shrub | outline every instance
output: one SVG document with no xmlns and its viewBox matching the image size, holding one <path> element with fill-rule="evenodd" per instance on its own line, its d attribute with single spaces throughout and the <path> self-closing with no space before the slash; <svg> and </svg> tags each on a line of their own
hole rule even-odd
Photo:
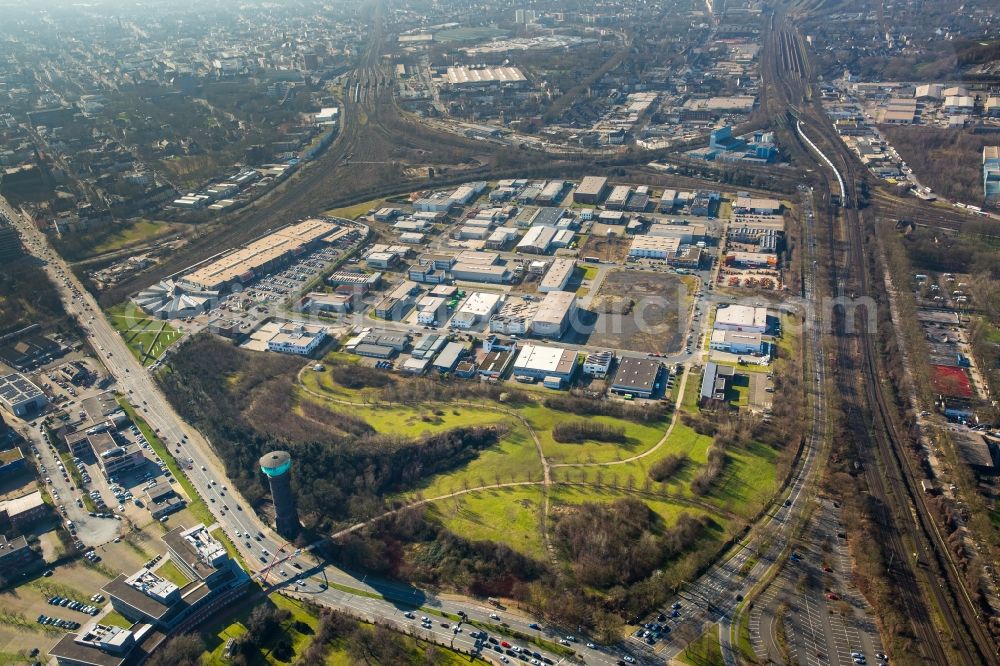
<svg viewBox="0 0 1000 666">
<path fill-rule="evenodd" d="M 603 442 L 622 443 L 626 441 L 624 427 L 607 425 L 603 423 L 581 420 L 562 422 L 555 425 L 552 430 L 553 439 L 558 442 L 565 443 L 578 443 L 590 440 Z"/>
<path fill-rule="evenodd" d="M 684 465 L 689 461 L 686 455 L 671 454 L 651 465 L 648 473 L 649 477 L 656 482 L 663 482 L 670 478 Z"/>
</svg>

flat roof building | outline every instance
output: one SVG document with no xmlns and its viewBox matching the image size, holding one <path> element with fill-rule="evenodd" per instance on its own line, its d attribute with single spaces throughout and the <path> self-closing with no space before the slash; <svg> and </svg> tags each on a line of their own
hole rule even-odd
<svg viewBox="0 0 1000 666">
<path fill-rule="evenodd" d="M 455 342 L 449 342 L 434 361 L 432 366 L 441 373 L 454 371 L 457 365 L 466 352 L 465 347 L 461 343 Z"/>
<path fill-rule="evenodd" d="M 48 405 L 48 399 L 41 389 L 23 375 L 19 373 L 12 373 L 7 375 L 0 376 L 0 406 L 2 406 L 13 415 L 21 418 L 30 417 L 39 413 Z"/>
<path fill-rule="evenodd" d="M 636 236 L 632 240 L 628 255 L 631 258 L 646 258 L 662 260 L 666 260 L 677 253 L 681 243 L 680 238 L 676 237 L 658 236 Z"/>
<path fill-rule="evenodd" d="M 538 301 L 529 301 L 517 296 L 508 296 L 498 313 L 491 318 L 490 323 L 491 332 L 509 335 L 522 335 L 529 332 L 531 323 L 538 311 L 539 307 Z"/>
<path fill-rule="evenodd" d="M 531 332 L 540 337 L 560 338 L 566 331 L 576 310 L 576 293 L 560 291 L 552 291 L 547 293 L 540 303 L 531 325 Z"/>
<path fill-rule="evenodd" d="M 661 362 L 650 359 L 631 357 L 622 357 L 619 362 L 610 390 L 615 393 L 622 394 L 630 394 L 637 397 L 648 398 L 652 397 L 659 388 L 659 378 L 663 367 Z"/>
<path fill-rule="evenodd" d="M 220 290 L 229 285 L 238 282 L 246 282 L 266 271 L 291 255 L 303 252 L 307 247 L 338 230 L 338 225 L 318 219 L 309 219 L 274 232 L 208 263 L 183 276 L 180 281 L 204 290 Z"/>
<path fill-rule="evenodd" d="M 284 323 L 279 326 L 278 330 L 267 342 L 267 347 L 270 351 L 300 355 L 309 355 L 314 351 L 327 339 L 328 333 L 326 328 L 322 326 L 297 323 Z"/>
<path fill-rule="evenodd" d="M 755 332 L 764 333 L 766 330 L 767 308 L 738 305 L 722 305 L 717 310 L 714 328 L 720 330 Z"/>
<path fill-rule="evenodd" d="M 562 291 L 569 283 L 574 273 L 576 265 L 575 260 L 566 258 L 556 258 L 539 284 L 538 291 L 544 293 L 552 291 Z"/>
<path fill-rule="evenodd" d="M 575 372 L 578 356 L 576 351 L 557 347 L 527 344 L 520 350 L 514 363 L 513 373 L 515 377 L 522 376 L 534 379 L 542 379 L 552 376 L 559 377 L 565 381 L 569 381 Z"/>
<path fill-rule="evenodd" d="M 607 178 L 598 176 L 586 176 L 581 181 L 573 195 L 574 202 L 578 203 L 595 205 L 601 203 L 607 189 Z"/>
<path fill-rule="evenodd" d="M 735 354 L 760 354 L 763 347 L 761 332 L 714 329 L 710 341 L 710 349 Z"/>
<path fill-rule="evenodd" d="M 486 283 L 502 283 L 510 280 L 510 271 L 504 266 L 486 264 L 464 263 L 456 263 L 451 269 L 452 278 L 457 281 L 483 282 Z"/>
<path fill-rule="evenodd" d="M 632 188 L 627 185 L 620 185 L 614 187 L 605 202 L 606 209 L 613 210 L 623 210 L 629 199 L 632 194 Z"/>
<path fill-rule="evenodd" d="M 535 225 L 529 228 L 528 230 L 518 243 L 516 247 L 516 251 L 537 254 L 543 254 L 547 253 L 557 232 L 556 227 Z"/>
</svg>

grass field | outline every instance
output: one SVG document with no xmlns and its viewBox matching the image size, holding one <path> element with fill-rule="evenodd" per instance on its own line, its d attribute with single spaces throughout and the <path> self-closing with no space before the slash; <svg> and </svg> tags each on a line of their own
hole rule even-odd
<svg viewBox="0 0 1000 666">
<path fill-rule="evenodd" d="M 92 249 L 92 254 L 100 254 L 126 248 L 135 245 L 146 243 L 177 231 L 179 226 L 163 222 L 156 222 L 144 219 L 140 219 L 134 222 L 119 226 L 113 233 L 107 236 L 97 245 Z"/>
<path fill-rule="evenodd" d="M 687 647 L 679 656 L 681 662 L 695 666 L 724 666 L 724 662 L 720 646 L 717 629 L 713 628 L 704 633 Z"/>
<path fill-rule="evenodd" d="M 433 503 L 428 518 L 439 520 L 446 528 L 471 540 L 503 541 L 519 552 L 542 561 L 546 557 L 540 528 L 542 493 L 540 487 L 520 488 L 503 488 L 473 492 Z"/>
<path fill-rule="evenodd" d="M 666 422 L 642 424 L 606 416 L 590 416 L 586 417 L 563 413 L 536 404 L 518 410 L 528 421 L 536 432 L 542 444 L 546 457 L 554 463 L 606 462 L 620 460 L 640 453 L 655 445 L 661 438 L 666 428 Z M 591 441 L 579 443 L 561 443 L 554 440 L 551 434 L 552 429 L 557 423 L 570 420 L 585 420 L 624 428 L 627 440 L 622 444 Z"/>
<path fill-rule="evenodd" d="M 150 365 L 160 358 L 166 349 L 183 335 L 165 322 L 150 318 L 140 309 L 128 302 L 107 309 L 107 316 L 114 327 L 120 334 L 135 357 L 146 366 Z"/>
<path fill-rule="evenodd" d="M 333 209 L 326 211 L 322 214 L 329 216 L 340 217 L 353 220 L 359 216 L 365 214 L 370 209 L 382 207 L 386 201 L 383 197 L 379 199 L 375 199 L 350 206 Z"/>
<path fill-rule="evenodd" d="M 130 628 L 133 623 L 119 613 L 118 611 L 112 610 L 100 620 L 102 624 L 125 628 Z"/>
<path fill-rule="evenodd" d="M 180 587 L 187 585 L 190 581 L 189 579 L 171 559 L 166 559 L 160 567 L 156 569 L 156 573 L 161 577 L 170 582 Z"/>
<path fill-rule="evenodd" d="M 317 616 L 300 602 L 273 593 L 267 601 L 278 608 L 288 610 L 291 614 L 291 618 L 285 622 L 272 643 L 264 645 L 261 650 L 251 655 L 248 664 L 284 664 L 294 662 L 295 657 L 287 661 L 283 661 L 270 654 L 270 650 L 282 635 L 290 641 L 294 655 L 299 655 L 309 645 L 319 621 Z M 246 622 L 253 608 L 244 608 L 235 617 L 231 615 L 205 627 L 201 633 L 207 651 L 202 658 L 202 664 L 222 666 L 231 662 L 224 656 L 227 640 L 238 638 L 247 632 Z M 308 627 L 308 631 L 301 631 L 303 627 Z"/>
</svg>

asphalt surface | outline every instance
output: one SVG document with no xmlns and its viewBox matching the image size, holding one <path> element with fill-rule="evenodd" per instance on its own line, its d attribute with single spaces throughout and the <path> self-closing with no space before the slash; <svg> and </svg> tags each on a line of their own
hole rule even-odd
<svg viewBox="0 0 1000 666">
<path fill-rule="evenodd" d="M 264 583 L 312 595 L 315 601 L 371 619 L 394 620 L 409 605 L 435 608 L 444 613 L 466 612 L 473 619 L 495 624 L 500 621 L 489 619 L 490 608 L 474 600 L 461 597 L 444 600 L 399 583 L 378 581 L 327 565 L 320 568 L 308 553 L 302 553 L 267 527 L 229 485 L 219 461 L 205 438 L 176 414 L 150 375 L 128 350 L 123 340 L 103 315 L 95 300 L 81 285 L 58 254 L 49 247 L 45 238 L 29 221 L 0 198 L 0 207 L 18 228 L 29 252 L 45 263 L 44 267 L 61 298 L 68 315 L 76 318 L 98 357 L 118 383 L 118 390 L 125 394 L 179 462 L 191 460 L 187 476 L 222 528 Z M 563 632 L 550 629 L 537 631 L 528 626 L 536 621 L 527 616 L 504 612 L 501 617 L 511 631 L 557 639 Z M 614 664 L 626 653 L 587 648 L 582 642 L 573 646 L 588 664 Z M 471 647 L 466 631 L 457 635 L 437 625 L 428 637 L 450 646 L 453 637 L 457 646 Z M 399 602 L 368 598 L 369 593 L 404 600 Z M 334 584 L 357 590 L 356 594 L 330 588 Z M 305 577 L 304 586 L 293 585 L 295 577 Z M 555 663 L 560 661 L 556 655 L 547 654 Z"/>
</svg>

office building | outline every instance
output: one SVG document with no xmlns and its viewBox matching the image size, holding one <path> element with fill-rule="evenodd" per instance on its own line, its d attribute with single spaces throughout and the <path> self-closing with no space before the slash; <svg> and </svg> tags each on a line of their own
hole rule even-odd
<svg viewBox="0 0 1000 666">
<path fill-rule="evenodd" d="M 307 356 L 313 353 L 328 337 L 327 329 L 322 326 L 297 323 L 284 323 L 279 326 L 277 332 L 266 342 L 269 351 Z"/>
<path fill-rule="evenodd" d="M 299 522 L 295 502 L 290 483 L 290 469 L 292 464 L 291 455 L 284 451 L 273 451 L 262 456 L 259 463 L 262 472 L 268 477 L 276 519 L 276 528 L 279 534 L 286 538 L 294 538 L 299 530 Z"/>
<path fill-rule="evenodd" d="M 984 198 L 990 203 L 1000 201 L 1000 146 L 984 146 L 982 160 Z"/>
<path fill-rule="evenodd" d="M 731 366 L 720 365 L 714 362 L 709 362 L 705 366 L 700 392 L 700 401 L 702 405 L 725 402 L 727 390 L 735 375 L 735 369 Z"/>
<path fill-rule="evenodd" d="M 608 349 L 603 351 L 591 352 L 586 356 L 582 369 L 584 373 L 596 378 L 603 378 L 607 376 L 614 361 L 615 357 L 614 353 Z"/>
</svg>

